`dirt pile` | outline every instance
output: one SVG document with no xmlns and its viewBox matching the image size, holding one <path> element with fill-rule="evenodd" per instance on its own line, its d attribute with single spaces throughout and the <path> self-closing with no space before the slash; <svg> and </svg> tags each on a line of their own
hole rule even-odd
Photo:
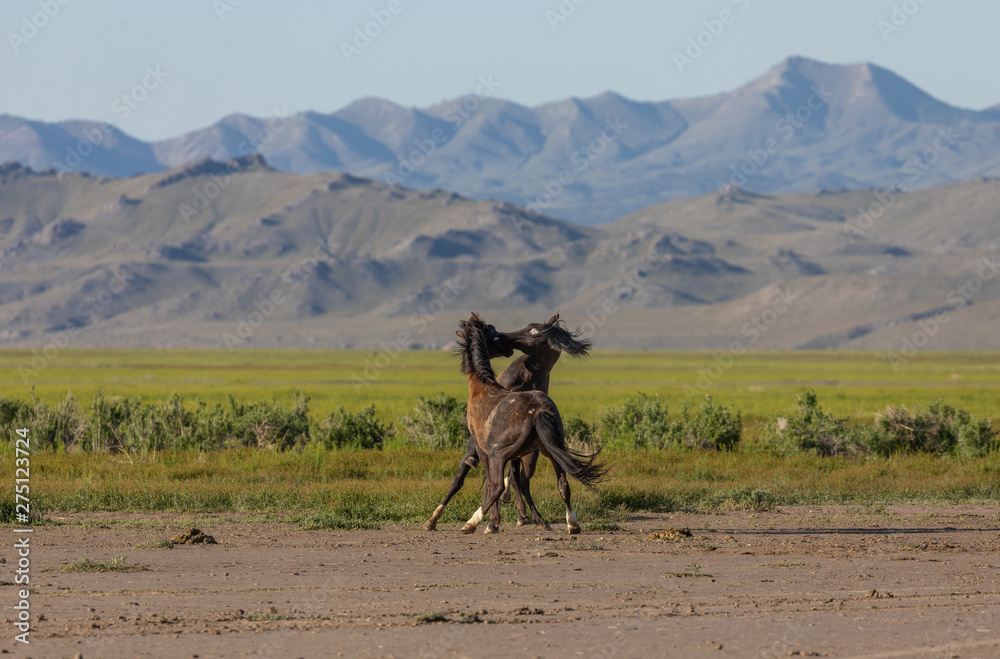
<svg viewBox="0 0 1000 659">
<path fill-rule="evenodd" d="M 195 528 L 190 528 L 186 533 L 174 536 L 170 539 L 173 544 L 218 544 L 214 537 L 206 534 Z"/>
<path fill-rule="evenodd" d="M 647 535 L 647 540 L 664 540 L 679 541 L 684 539 L 693 537 L 690 529 L 686 528 L 680 529 L 670 528 L 663 531 L 656 531 Z"/>
</svg>

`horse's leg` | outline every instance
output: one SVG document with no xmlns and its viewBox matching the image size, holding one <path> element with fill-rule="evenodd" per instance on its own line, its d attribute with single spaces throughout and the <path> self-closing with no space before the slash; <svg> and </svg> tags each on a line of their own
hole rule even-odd
<svg viewBox="0 0 1000 659">
<path fill-rule="evenodd" d="M 524 483 L 529 483 L 535 472 L 539 453 L 537 447 L 533 452 L 521 458 L 521 463 L 522 479 Z M 527 502 L 532 514 L 532 519 L 535 524 L 542 524 L 547 530 L 551 530 L 548 524 L 541 516 L 534 505 L 533 501 L 529 496 Z M 523 505 L 519 509 L 519 524 L 521 515 L 523 511 Z M 528 523 L 527 514 L 523 515 L 524 523 Z M 527 485 L 525 489 L 530 491 Z"/>
<path fill-rule="evenodd" d="M 501 492 L 500 496 L 494 504 L 490 508 L 490 516 L 491 520 L 489 526 L 489 528 L 496 530 L 498 528 L 500 520 L 500 503 L 503 498 L 504 491 L 507 485 L 507 479 L 504 477 L 501 487 Z M 493 531 L 488 530 L 484 532 L 488 533 Z"/>
<path fill-rule="evenodd" d="M 538 449 L 534 449 L 533 453 L 521 458 L 519 467 L 518 461 L 511 461 L 509 475 L 505 482 L 505 490 L 501 498 L 504 503 L 508 503 L 511 498 L 511 494 L 518 495 L 516 490 L 519 480 L 516 478 L 518 469 L 523 469 L 529 480 L 534 474 L 539 453 Z M 522 502 L 518 500 L 519 524 L 527 523 L 528 518 Z"/>
<path fill-rule="evenodd" d="M 501 496 L 500 501 L 504 503 L 509 503 L 517 481 L 515 470 L 516 470 L 516 461 L 512 460 L 510 464 L 508 475 L 504 480 L 504 490 Z"/>
<path fill-rule="evenodd" d="M 533 452 L 528 455 L 522 457 L 522 467 L 526 477 L 530 480 L 533 476 L 536 470 L 538 458 L 540 453 L 537 447 Z"/>
<path fill-rule="evenodd" d="M 513 492 L 513 496 L 517 509 L 517 526 L 522 526 L 526 524 L 530 521 L 526 510 L 521 487 L 523 480 L 522 465 L 521 460 L 512 460 L 509 471 L 510 491 Z"/>
<path fill-rule="evenodd" d="M 576 534 L 580 533 L 580 528 L 575 514 L 572 509 L 570 499 L 571 494 L 568 482 L 565 473 L 555 460 L 553 465 L 557 478 L 559 492 L 564 501 L 566 509 L 566 519 L 569 534 Z"/>
<path fill-rule="evenodd" d="M 507 466 L 506 461 L 496 457 L 491 462 L 490 477 L 488 480 L 488 485 L 492 490 L 488 502 L 486 494 L 484 497 L 484 509 L 489 508 L 491 513 L 491 521 L 483 533 L 498 533 L 500 521 L 500 509 L 499 502 L 504 490 L 504 476 Z"/>
<path fill-rule="evenodd" d="M 477 510 L 461 529 L 462 533 L 473 533 L 484 518 L 484 511 L 491 510 L 491 522 L 485 532 L 490 533 L 498 531 L 499 515 L 494 518 L 492 508 L 497 503 L 503 491 L 503 476 L 506 466 L 505 461 L 498 456 L 482 455 L 481 459 L 486 475 L 486 485 L 484 491 L 483 505 Z"/>
<path fill-rule="evenodd" d="M 465 454 L 460 462 L 459 469 L 446 496 L 423 526 L 425 530 L 431 531 L 436 529 L 436 525 L 450 499 L 462 488 L 465 479 L 470 470 L 478 465 L 479 459 L 475 441 L 471 438 Z"/>
<path fill-rule="evenodd" d="M 520 499 L 523 497 L 531 511 L 532 517 L 532 521 L 536 524 L 542 526 L 547 530 L 551 530 L 550 526 L 537 510 L 530 493 L 530 479 L 528 475 L 528 469 L 519 469 L 517 472 L 519 477 L 518 490 L 519 493 L 518 502 L 519 517 L 518 524 L 520 526 L 529 522 L 525 514 L 523 522 L 522 519 L 524 503 Z M 525 462 L 531 456 L 525 456 Z M 537 453 L 533 454 L 537 457 Z"/>
</svg>

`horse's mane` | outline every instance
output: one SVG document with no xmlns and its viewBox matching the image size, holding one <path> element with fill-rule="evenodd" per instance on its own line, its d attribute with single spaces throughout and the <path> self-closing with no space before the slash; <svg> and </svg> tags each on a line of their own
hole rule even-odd
<svg viewBox="0 0 1000 659">
<path fill-rule="evenodd" d="M 587 356 L 592 346 L 592 340 L 582 337 L 582 331 L 571 332 L 567 329 L 564 321 L 558 320 L 539 331 L 541 336 L 552 348 L 566 352 L 575 357 Z"/>
<path fill-rule="evenodd" d="M 499 386 L 497 382 L 495 373 L 490 361 L 487 340 L 484 333 L 485 325 L 474 313 L 469 321 L 460 321 L 461 331 L 457 333 L 458 337 L 457 347 L 453 350 L 461 357 L 461 373 L 468 375 L 473 375 L 483 383 Z"/>
</svg>

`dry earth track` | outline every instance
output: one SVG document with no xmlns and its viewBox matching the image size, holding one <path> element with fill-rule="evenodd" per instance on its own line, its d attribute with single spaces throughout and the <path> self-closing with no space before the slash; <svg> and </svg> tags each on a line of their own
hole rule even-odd
<svg viewBox="0 0 1000 659">
<path fill-rule="evenodd" d="M 882 510 L 834 506 L 799 506 L 766 513 L 640 515 L 615 532 L 587 532 L 577 536 L 505 526 L 499 535 L 460 535 L 457 526 L 430 533 L 415 529 L 302 531 L 287 522 L 247 523 L 228 516 L 200 517 L 197 524 L 223 544 L 140 550 L 137 545 L 185 531 L 177 516 L 66 515 L 63 525 L 38 527 L 32 541 L 32 609 L 36 617 L 30 648 L 9 640 L 2 645 L 17 656 L 48 657 L 300 657 L 338 656 L 743 657 L 779 656 L 894 657 L 1000 657 L 1000 522 L 995 508 L 964 506 L 889 506 Z M 59 565 L 87 556 L 103 561 L 121 555 L 150 571 L 121 573 L 59 572 Z M 690 527 L 691 538 L 650 540 L 649 531 Z M 14 586 L 3 587 L 7 619 L 12 619 Z M 428 611 L 441 615 L 442 622 L 417 622 Z"/>
</svg>

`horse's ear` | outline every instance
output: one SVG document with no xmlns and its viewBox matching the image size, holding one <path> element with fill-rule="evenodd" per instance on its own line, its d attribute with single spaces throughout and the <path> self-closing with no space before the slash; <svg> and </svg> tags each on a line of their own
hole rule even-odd
<svg viewBox="0 0 1000 659">
<path fill-rule="evenodd" d="M 552 325 L 559 321 L 560 315 L 557 311 L 557 313 L 549 319 L 546 323 L 548 325 Z"/>
<path fill-rule="evenodd" d="M 471 312 L 470 321 L 471 322 L 481 322 L 476 312 Z"/>
<path fill-rule="evenodd" d="M 463 331 L 459 330 L 460 331 L 456 331 L 456 336 L 457 336 L 464 340 L 465 339 L 465 335 Z"/>
</svg>

